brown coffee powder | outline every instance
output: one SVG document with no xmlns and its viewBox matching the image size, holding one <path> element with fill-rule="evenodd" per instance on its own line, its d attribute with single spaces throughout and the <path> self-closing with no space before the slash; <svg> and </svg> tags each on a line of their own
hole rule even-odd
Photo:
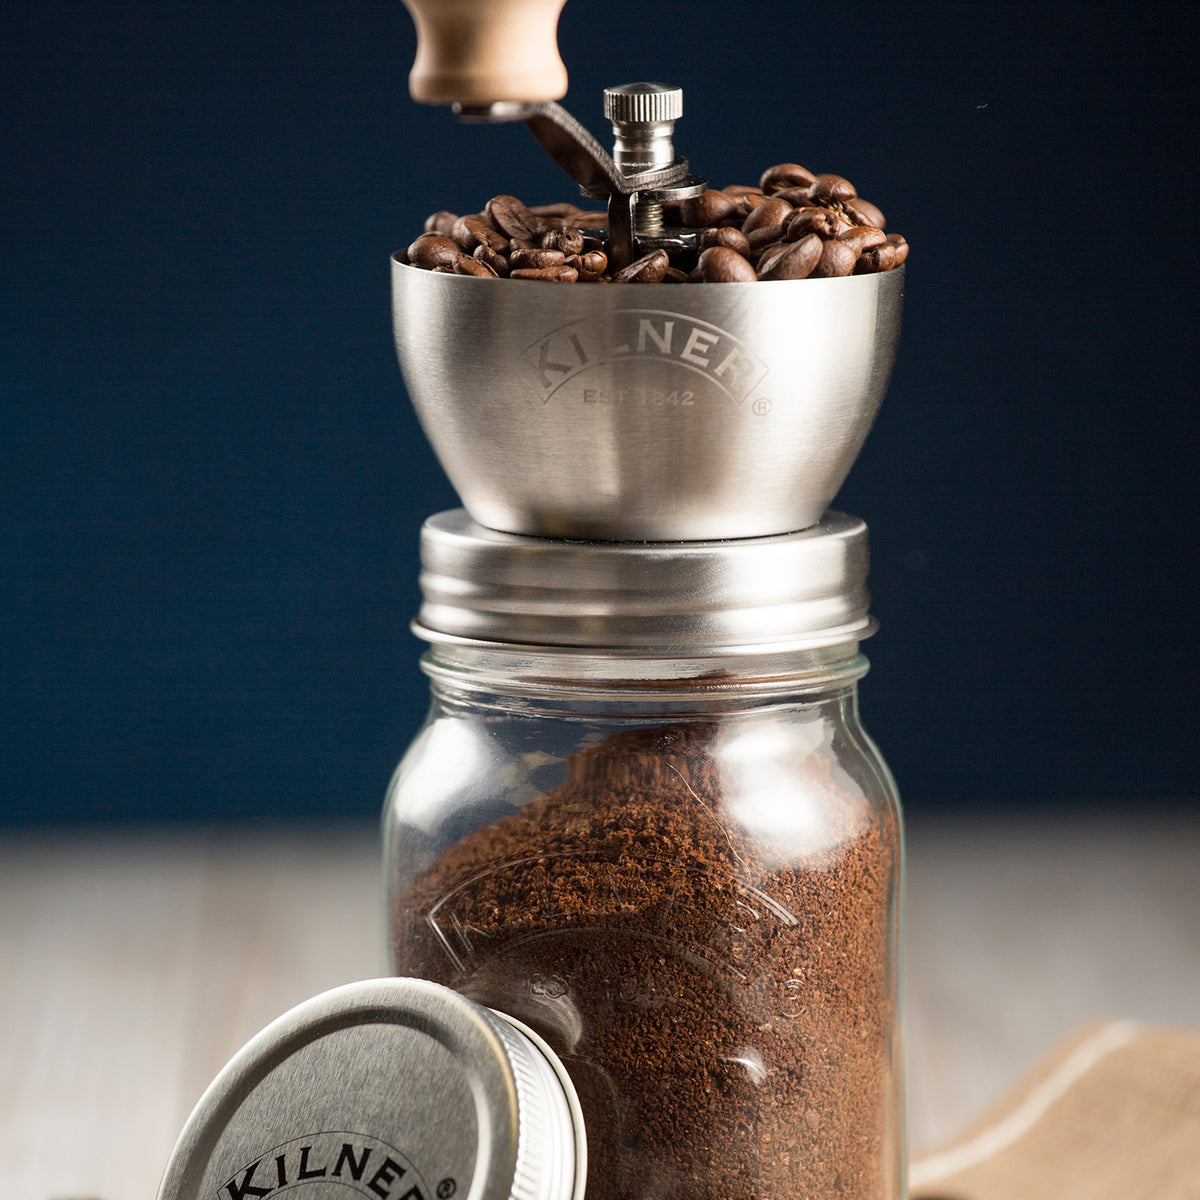
<svg viewBox="0 0 1200 1200">
<path fill-rule="evenodd" d="M 737 774 L 721 758 L 721 729 L 711 723 L 619 731 L 569 760 L 566 781 L 518 810 L 461 839 L 421 873 L 406 893 L 392 898 L 396 971 L 439 981 L 528 1022 L 556 1047 L 577 1085 L 586 1117 L 589 1152 L 588 1200 L 752 1200 L 882 1199 L 897 1194 L 894 1063 L 894 881 L 899 853 L 896 819 L 874 814 L 820 752 L 788 765 L 796 804 L 821 834 L 809 851 L 795 835 L 784 840 L 736 819 Z"/>
</svg>

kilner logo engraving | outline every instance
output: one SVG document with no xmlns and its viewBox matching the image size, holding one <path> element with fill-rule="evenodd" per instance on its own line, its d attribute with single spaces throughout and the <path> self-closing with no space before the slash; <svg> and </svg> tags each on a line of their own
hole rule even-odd
<svg viewBox="0 0 1200 1200">
<path fill-rule="evenodd" d="M 655 361 L 688 374 L 703 375 L 739 405 L 768 372 L 765 363 L 741 341 L 718 326 L 683 314 L 649 309 L 629 309 L 611 314 L 606 320 L 585 319 L 574 321 L 545 335 L 524 350 L 522 358 L 536 392 L 545 403 L 566 383 L 589 368 L 614 365 L 624 360 Z"/>
<path fill-rule="evenodd" d="M 217 1190 L 212 1200 L 260 1200 L 283 1190 L 310 1189 L 317 1194 L 342 1197 L 357 1194 L 372 1200 L 432 1200 L 429 1190 L 409 1160 L 394 1147 L 369 1135 L 339 1131 L 324 1131 L 293 1139 L 274 1147 L 241 1168 Z"/>
</svg>

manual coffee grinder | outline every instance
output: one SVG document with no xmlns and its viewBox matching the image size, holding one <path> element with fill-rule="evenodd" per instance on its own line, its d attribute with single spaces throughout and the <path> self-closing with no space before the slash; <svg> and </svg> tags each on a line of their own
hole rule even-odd
<svg viewBox="0 0 1200 1200">
<path fill-rule="evenodd" d="M 584 1117 L 588 1199 L 895 1200 L 904 1194 L 905 1138 L 898 982 L 902 873 L 901 825 L 894 782 L 856 716 L 861 640 L 874 630 L 867 610 L 865 525 L 828 508 L 863 443 L 891 373 L 904 272 L 756 283 L 562 284 L 418 270 L 398 256 L 393 265 L 396 344 L 405 381 L 423 426 L 465 509 L 432 517 L 422 530 L 422 607 L 415 623 L 434 697 L 429 719 L 392 779 L 384 821 L 391 960 L 395 974 L 432 980 L 537 1032 L 571 1079 Z M 616 139 L 612 155 L 556 102 L 566 88 L 553 37 L 559 3 L 438 5 L 410 0 L 421 42 L 409 86 L 417 100 L 452 104 L 464 120 L 521 120 L 586 195 L 607 208 L 607 226 L 593 232 L 617 266 L 662 246 L 684 256 L 698 232 L 674 227 L 663 213 L 706 188 L 673 147 L 680 91 L 651 83 L 609 88 L 603 102 Z"/>
<path fill-rule="evenodd" d="M 427 978 L 524 1023 L 552 1048 L 577 1090 L 586 1127 L 589 1200 L 671 1197 L 892 1200 L 904 1193 L 905 1136 L 898 986 L 902 849 L 896 788 L 856 715 L 856 684 L 867 668 L 858 644 L 869 632 L 866 531 L 862 521 L 827 510 L 866 437 L 892 369 L 904 272 L 781 282 L 574 286 L 420 271 L 397 258 L 393 267 L 396 342 L 404 378 L 423 426 L 465 509 L 432 517 L 422 530 L 422 604 L 416 624 L 434 697 L 429 720 L 394 776 L 384 833 L 392 963 L 397 975 Z M 464 120 L 521 120 L 586 195 L 607 209 L 603 249 L 618 267 L 660 246 L 684 254 L 696 231 L 672 227 L 663 212 L 707 188 L 674 149 L 679 89 L 639 83 L 605 91 L 613 154 L 556 104 L 566 85 L 553 34 L 559 3 L 436 5 L 409 0 L 421 41 L 409 86 L 417 100 L 452 104 Z"/>
</svg>

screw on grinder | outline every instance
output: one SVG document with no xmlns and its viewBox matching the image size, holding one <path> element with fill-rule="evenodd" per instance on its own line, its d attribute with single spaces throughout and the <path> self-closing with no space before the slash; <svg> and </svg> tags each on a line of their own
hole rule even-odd
<svg viewBox="0 0 1200 1200">
<path fill-rule="evenodd" d="M 856 460 L 886 390 L 895 356 L 903 297 L 903 270 L 832 278 L 696 283 L 663 289 L 628 286 L 547 287 L 526 278 L 488 278 L 418 269 L 402 253 L 392 260 L 395 345 L 409 396 L 442 466 L 472 517 L 484 526 L 509 533 L 606 541 L 696 541 L 778 535 L 810 528 L 820 521 Z M 682 222 L 684 202 L 709 190 L 675 148 L 675 124 L 684 111 L 680 88 L 638 81 L 605 89 L 603 109 L 615 139 L 611 153 L 566 109 L 530 88 L 462 87 L 414 98 L 450 104 L 462 120 L 489 123 L 520 120 L 585 195 L 605 204 L 607 224 L 577 231 L 604 251 L 613 275 L 657 250 L 683 265 L 695 258 L 704 230 L 670 225 L 669 212 Z M 454 0 L 455 12 L 473 12 L 472 38 L 501 37 L 500 17 L 512 0 Z M 540 9 L 551 43 L 558 6 Z"/>
</svg>

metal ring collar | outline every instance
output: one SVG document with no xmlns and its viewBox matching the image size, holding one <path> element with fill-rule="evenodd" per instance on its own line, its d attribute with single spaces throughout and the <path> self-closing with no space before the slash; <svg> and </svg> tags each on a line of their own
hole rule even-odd
<svg viewBox="0 0 1200 1200">
<path fill-rule="evenodd" d="M 502 533 L 480 526 L 462 509 L 438 514 L 424 524 L 421 543 L 423 601 L 413 631 L 431 643 L 490 645 L 685 658 L 783 653 L 856 642 L 873 632 L 866 587 L 868 560 L 866 525 L 859 519 L 832 512 L 810 529 L 778 536 L 709 542 L 582 542 Z"/>
</svg>

